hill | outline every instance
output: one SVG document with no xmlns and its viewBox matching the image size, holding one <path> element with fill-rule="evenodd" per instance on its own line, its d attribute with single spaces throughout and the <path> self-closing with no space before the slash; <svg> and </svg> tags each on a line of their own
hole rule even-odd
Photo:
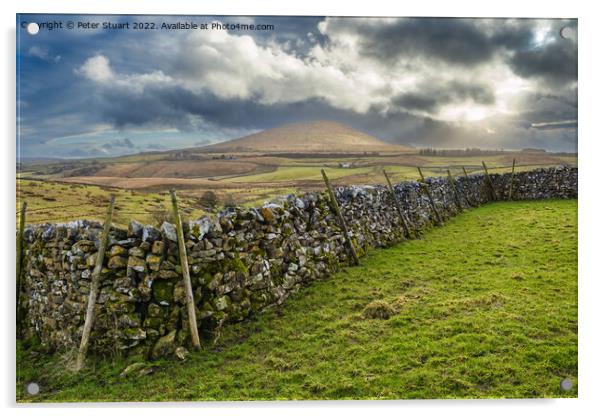
<svg viewBox="0 0 602 416">
<path fill-rule="evenodd" d="M 236 152 L 285 153 L 352 153 L 375 152 L 405 152 L 414 151 L 408 146 L 388 144 L 368 134 L 352 128 L 341 123 L 330 121 L 321 120 L 308 122 L 292 123 L 246 136 L 241 138 L 203 147 L 200 151 L 210 153 Z"/>
</svg>

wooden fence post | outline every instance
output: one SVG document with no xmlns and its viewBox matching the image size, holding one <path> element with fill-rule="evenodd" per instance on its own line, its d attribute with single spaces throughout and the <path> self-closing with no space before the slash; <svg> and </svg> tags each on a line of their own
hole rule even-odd
<svg viewBox="0 0 602 416">
<path fill-rule="evenodd" d="M 448 177 L 454 196 L 454 200 L 456 204 L 459 211 L 462 212 L 463 210 L 461 204 L 456 187 L 455 186 L 454 180 L 449 169 L 447 171 Z"/>
<path fill-rule="evenodd" d="M 21 291 L 21 279 L 23 260 L 23 239 L 26 216 L 27 202 L 23 201 L 21 208 L 20 214 L 19 227 L 17 235 L 16 248 L 17 253 L 16 254 L 16 323 L 17 337 L 20 333 L 20 321 L 19 314 Z"/>
<path fill-rule="evenodd" d="M 390 193 L 391 193 L 397 210 L 399 215 L 404 232 L 406 238 L 411 238 L 411 234 L 408 226 L 403 215 L 403 211 L 400 203 L 394 188 L 386 171 L 383 169 L 383 173 L 386 179 L 389 189 Z"/>
<path fill-rule="evenodd" d="M 442 219 L 437 209 L 431 194 L 427 183 L 426 182 L 423 174 L 420 167 L 419 166 L 417 167 L 420 177 L 420 182 L 419 180 L 420 187 L 425 193 L 427 196 L 436 218 L 436 222 L 439 224 L 442 224 Z"/>
<path fill-rule="evenodd" d="M 185 285 L 187 310 L 188 312 L 188 318 L 192 341 L 193 347 L 198 350 L 200 347 L 200 342 L 196 318 L 196 311 L 189 271 L 186 248 L 180 215 L 177 204 L 177 200 L 175 190 L 171 190 L 171 199 L 174 215 L 178 241 L 179 254 L 183 277 Z"/>
<path fill-rule="evenodd" d="M 341 228 L 343 229 L 345 240 L 347 242 L 348 248 L 352 258 L 355 265 L 359 265 L 359 259 L 349 235 L 348 229 L 344 218 L 341 212 L 337 202 L 335 194 L 332 190 L 330 182 L 323 168 L 321 172 L 324 181 L 326 185 L 328 194 L 331 201 L 331 205 L 335 213 L 338 218 Z"/>
<path fill-rule="evenodd" d="M 468 198 L 468 194 L 463 195 L 465 196 L 466 201 L 469 206 L 477 206 L 471 202 L 469 196 Z M 467 184 L 469 181 L 469 177 L 467 172 L 464 166 L 462 166 L 462 168 L 464 175 L 467 180 Z"/>
<path fill-rule="evenodd" d="M 512 200 L 513 196 L 513 186 L 514 182 L 515 166 L 515 161 L 516 163 L 515 157 L 513 160 L 511 176 L 510 178 L 509 193 L 508 200 Z"/>
<path fill-rule="evenodd" d="M 101 273 L 108 241 L 112 218 L 115 199 L 115 195 L 111 195 L 107 211 L 102 235 L 94 269 L 92 274 L 89 294 L 83 331 L 76 363 L 76 370 L 78 371 L 82 369 L 84 365 L 89 345 L 89 339 L 95 316 L 94 315 L 96 300 L 97 300 Z"/>
<path fill-rule="evenodd" d="M 486 181 L 488 182 L 491 192 L 492 198 L 494 201 L 497 200 L 497 196 L 491 179 L 488 172 L 487 168 L 484 161 L 482 161 L 482 165 L 484 169 Z"/>
</svg>

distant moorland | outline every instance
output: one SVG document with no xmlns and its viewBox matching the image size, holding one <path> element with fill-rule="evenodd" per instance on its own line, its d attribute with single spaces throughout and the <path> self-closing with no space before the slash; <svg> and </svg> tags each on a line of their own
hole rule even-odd
<svg viewBox="0 0 602 416">
<path fill-rule="evenodd" d="M 482 171 L 482 160 L 492 173 L 509 171 L 514 159 L 518 170 L 530 170 L 536 168 L 578 163 L 576 154 L 556 154 L 534 149 L 523 151 L 488 151 L 477 149 L 455 150 L 419 149 L 385 143 L 367 134 L 335 122 L 319 121 L 306 123 L 294 123 L 219 144 L 197 148 L 160 152 L 148 152 L 120 157 L 70 160 L 34 159 L 19 161 L 17 200 L 28 202 L 28 223 L 67 221 L 78 218 L 101 219 L 110 193 L 116 193 L 117 199 L 115 222 L 125 225 L 131 218 L 152 224 L 163 220 L 169 213 L 166 192 L 175 187 L 181 196 L 185 216 L 197 217 L 229 204 L 255 205 L 280 195 L 324 188 L 319 169 L 325 169 L 334 184 L 376 184 L 384 182 L 383 169 L 396 181 L 418 179 L 417 165 L 428 176 L 446 175 L 448 168 L 454 176 L 463 174 L 462 166 L 470 173 Z"/>
</svg>

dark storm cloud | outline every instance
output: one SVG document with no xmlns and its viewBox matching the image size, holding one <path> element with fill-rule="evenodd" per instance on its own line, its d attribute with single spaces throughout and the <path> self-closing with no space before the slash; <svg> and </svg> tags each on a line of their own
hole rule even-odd
<svg viewBox="0 0 602 416">
<path fill-rule="evenodd" d="M 533 31 L 538 19 L 518 19 L 509 21 L 504 19 L 496 19 L 491 21 L 492 22 L 490 26 L 494 27 L 493 32 L 489 37 L 488 42 L 495 48 L 504 48 L 508 50 L 521 50 L 528 47 L 532 44 L 534 35 Z"/>
<path fill-rule="evenodd" d="M 493 92 L 489 86 L 476 84 L 472 85 L 453 81 L 439 86 L 424 86 L 421 93 L 401 95 L 393 98 L 391 109 L 383 114 L 382 108 L 374 105 L 366 114 L 337 108 L 319 98 L 314 98 L 292 103 L 262 104 L 255 99 L 222 99 L 209 92 L 195 93 L 180 87 L 148 86 L 142 93 L 115 88 L 109 88 L 96 98 L 100 101 L 97 105 L 102 121 L 113 124 L 120 129 L 136 126 L 156 126 L 171 127 L 186 131 L 195 131 L 195 117 L 200 117 L 205 121 L 218 127 L 231 128 L 242 128 L 251 130 L 271 128 L 285 123 L 325 118 L 339 120 L 386 140 L 397 140 L 402 138 L 404 132 L 409 131 L 413 138 L 421 136 L 413 130 L 422 126 L 423 118 L 410 115 L 407 110 L 431 110 L 439 106 L 457 101 L 471 100 L 479 104 L 492 104 L 495 100 Z M 404 123 L 403 129 L 399 125 L 400 121 Z"/>
<path fill-rule="evenodd" d="M 469 100 L 478 104 L 492 104 L 496 101 L 492 86 L 481 84 L 468 84 L 456 81 L 444 83 L 440 85 L 422 85 L 417 88 L 415 92 L 404 93 L 393 97 L 391 101 L 393 112 L 399 109 L 409 111 L 415 110 L 432 112 L 436 110 L 443 105 L 455 102 L 463 102 Z"/>
<path fill-rule="evenodd" d="M 577 115 L 576 111 L 571 111 L 563 108 L 558 109 L 554 108 L 555 109 L 539 109 L 521 112 L 517 118 L 523 127 L 528 128 L 539 124 L 543 125 L 557 123 L 561 126 L 567 120 L 576 120 Z"/>
<path fill-rule="evenodd" d="M 333 24 L 334 28 L 361 35 L 360 46 L 364 54 L 382 61 L 394 61 L 402 57 L 417 56 L 432 60 L 438 60 L 462 66 L 470 66 L 486 62 L 493 58 L 498 49 L 517 50 L 528 47 L 532 41 L 534 20 L 526 19 L 509 22 L 502 20 L 492 20 L 486 25 L 478 19 L 446 18 L 423 18 L 419 19 L 402 19 L 398 21 L 380 22 L 376 25 L 366 19 L 341 21 Z"/>
<path fill-rule="evenodd" d="M 473 20 L 465 19 L 447 19 L 428 18 L 424 19 L 404 19 L 400 22 L 394 22 L 378 24 L 369 23 L 353 25 L 352 30 L 358 30 L 361 37 L 360 43 L 363 53 L 379 60 L 386 61 L 396 60 L 401 56 L 425 56 L 454 63 L 459 65 L 470 66 L 490 59 L 494 51 L 494 46 L 486 35 L 476 27 Z"/>
<path fill-rule="evenodd" d="M 211 93 L 197 94 L 180 87 L 161 88 L 152 86 L 145 89 L 143 93 L 131 93 L 118 89 L 112 89 L 103 93 L 98 109 L 103 121 L 111 123 L 120 129 L 136 126 L 158 126 L 175 128 L 186 131 L 195 130 L 194 116 L 202 117 L 206 121 L 213 124 L 229 128 L 245 127 L 250 129 L 263 128 L 270 123 L 266 121 L 283 115 L 273 106 L 260 105 L 252 100 L 244 100 L 234 99 L 228 100 L 220 99 Z"/>
<path fill-rule="evenodd" d="M 284 123 L 338 115 L 345 113 L 330 106 L 322 100 L 310 100 L 297 103 L 262 105 L 251 99 L 221 99 L 210 93 L 197 94 L 182 88 L 171 88 L 149 87 L 142 93 L 128 93 L 119 89 L 113 89 L 102 94 L 98 108 L 103 121 L 111 123 L 120 128 L 135 126 L 150 126 L 157 125 L 176 128 L 188 131 L 194 129 L 194 116 L 202 117 L 205 121 L 215 125 L 230 128 L 262 129 L 274 127 Z"/>
<path fill-rule="evenodd" d="M 565 121 L 573 121 L 577 120 L 577 113 L 576 99 L 571 91 L 565 96 L 550 94 L 533 94 L 525 97 L 525 109 L 515 117 L 516 123 L 523 128 L 528 129 L 536 125 L 553 125 L 558 122 L 555 129 L 570 127 Z"/>
<path fill-rule="evenodd" d="M 542 47 L 517 51 L 510 60 L 510 64 L 515 73 L 525 78 L 538 78 L 554 87 L 576 82 L 577 78 L 577 48 L 575 43 L 570 40 L 560 38 Z"/>
<path fill-rule="evenodd" d="M 493 104 L 495 101 L 495 97 L 492 85 L 467 84 L 456 82 L 447 83 L 443 96 L 448 98 L 450 102 L 455 101 L 463 101 L 469 99 L 478 104 Z"/>
<path fill-rule="evenodd" d="M 577 109 L 577 93 L 576 89 L 570 89 L 566 95 L 550 94 L 552 93 L 541 94 L 537 93 L 533 96 L 537 101 L 545 99 L 555 101 L 566 106 L 571 107 Z M 576 115 L 576 109 L 575 112 Z"/>
<path fill-rule="evenodd" d="M 437 108 L 441 104 L 441 100 L 439 98 L 429 94 L 417 93 L 404 93 L 399 95 L 398 95 L 391 100 L 394 108 L 409 109 L 425 111 L 431 111 Z"/>
<path fill-rule="evenodd" d="M 362 54 L 372 57 L 379 61 L 392 62 L 410 57 L 419 57 L 427 61 L 438 61 L 461 66 L 472 66 L 491 61 L 498 52 L 505 51 L 510 53 L 509 64 L 515 73 L 523 77 L 538 77 L 554 85 L 576 81 L 577 71 L 577 46 L 574 40 L 561 38 L 560 29 L 567 26 L 576 30 L 576 20 L 550 20 L 553 27 L 553 40 L 542 47 L 536 44 L 535 34 L 538 19 L 524 19 L 512 20 L 496 19 L 483 22 L 476 19 L 424 18 L 374 23 L 365 19 L 349 19 L 332 22 L 332 30 L 359 35 Z"/>
</svg>

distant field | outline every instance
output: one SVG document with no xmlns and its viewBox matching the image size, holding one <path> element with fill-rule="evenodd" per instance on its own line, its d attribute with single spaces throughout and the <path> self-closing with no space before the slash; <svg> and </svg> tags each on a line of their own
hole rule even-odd
<svg viewBox="0 0 602 416">
<path fill-rule="evenodd" d="M 242 174 L 252 171 L 270 171 L 273 167 L 258 164 L 251 161 L 227 160 L 210 160 L 198 161 L 194 160 L 184 161 L 176 161 L 133 162 L 110 165 L 94 173 L 94 176 L 115 176 L 129 178 L 203 178 L 217 176 Z"/>
<path fill-rule="evenodd" d="M 392 248 L 370 251 L 358 267 L 349 268 L 301 290 L 280 307 L 265 312 L 244 323 L 227 326 L 216 343 L 205 343 L 200 352 L 192 352 L 186 363 L 168 359 L 145 364 L 153 369 L 153 374 L 123 378 L 118 376 L 130 362 L 120 359 L 98 361 L 78 375 L 65 369 L 68 356 L 36 354 L 17 345 L 17 401 L 30 402 L 232 400 L 514 398 L 577 397 L 578 385 L 577 346 L 578 337 L 577 292 L 577 200 L 556 201 L 502 202 L 467 211 L 423 235 L 420 240 L 406 241 Z M 373 301 L 387 302 L 393 310 L 390 319 L 364 319 L 363 310 Z M 39 383 L 41 390 L 37 396 L 26 395 L 25 386 L 30 382 Z M 573 390 L 562 391 L 559 383 L 567 377 L 573 382 Z"/>
<path fill-rule="evenodd" d="M 389 173 L 394 181 L 418 179 L 417 166 L 421 166 L 425 176 L 444 176 L 450 170 L 453 175 L 463 175 L 462 166 L 470 173 L 481 173 L 484 160 L 492 174 L 510 171 L 513 158 L 517 160 L 517 171 L 567 164 L 575 165 L 578 158 L 544 153 L 530 153 L 520 152 L 481 156 L 459 157 L 427 156 L 415 154 L 398 154 L 338 156 L 286 157 L 282 155 L 230 154 L 208 156 L 196 153 L 166 152 L 154 154 L 143 154 L 105 159 L 67 161 L 26 165 L 21 171 L 17 195 L 19 204 L 21 197 L 28 201 L 31 215 L 27 216 L 29 222 L 63 221 L 81 218 L 101 219 L 110 193 L 117 193 L 116 221 L 120 224 L 132 219 L 147 222 L 156 222 L 157 212 L 166 211 L 167 191 L 174 187 L 183 198 L 182 205 L 186 209 L 185 214 L 195 217 L 206 213 L 198 201 L 208 190 L 216 195 L 218 208 L 225 204 L 256 205 L 280 195 L 324 189 L 320 170 L 324 168 L 335 185 L 364 184 L 384 184 L 383 168 Z"/>
<path fill-rule="evenodd" d="M 275 171 L 261 174 L 240 176 L 228 179 L 229 182 L 271 182 L 290 181 L 305 180 L 322 180 L 320 169 L 315 167 L 278 167 Z M 366 167 L 349 169 L 345 168 L 324 168 L 330 179 L 336 179 L 359 174 L 363 174 L 369 172 L 372 168 Z"/>
<path fill-rule="evenodd" d="M 66 222 L 77 219 L 103 220 L 110 195 L 115 193 L 116 201 L 113 219 L 116 225 L 126 226 L 131 219 L 136 219 L 145 223 L 156 224 L 170 216 L 170 197 L 166 193 L 140 192 L 115 188 L 111 189 L 97 186 L 70 184 L 44 181 L 17 179 L 17 211 L 20 210 L 20 202 L 24 200 L 28 202 L 27 215 L 27 223 Z M 203 214 L 203 210 L 199 208 L 198 199 L 184 196 L 179 200 L 184 216 L 196 218 Z"/>
</svg>

